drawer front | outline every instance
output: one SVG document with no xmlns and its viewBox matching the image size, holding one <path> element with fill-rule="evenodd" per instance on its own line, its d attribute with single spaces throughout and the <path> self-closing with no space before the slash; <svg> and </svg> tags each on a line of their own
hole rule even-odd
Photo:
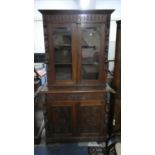
<svg viewBox="0 0 155 155">
<path fill-rule="evenodd" d="M 85 100 L 94 100 L 99 99 L 103 101 L 106 101 L 107 100 L 107 96 L 106 93 L 98 93 L 92 92 L 94 93 L 64 93 L 52 94 L 48 94 L 46 98 L 46 102 L 48 103 L 52 103 L 54 101 L 59 100 L 57 101 L 63 100 L 61 101 L 68 100 L 70 101 L 71 100 L 75 101 L 80 100 L 78 101 Z"/>
</svg>

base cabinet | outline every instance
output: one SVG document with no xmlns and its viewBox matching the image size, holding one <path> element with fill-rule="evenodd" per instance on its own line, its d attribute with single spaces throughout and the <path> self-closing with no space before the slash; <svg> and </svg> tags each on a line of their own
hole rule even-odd
<svg viewBox="0 0 155 155">
<path fill-rule="evenodd" d="M 108 115 L 106 108 L 107 110 L 108 105 L 103 99 L 105 96 L 105 94 L 86 94 L 80 97 L 84 98 L 93 97 L 97 99 L 77 99 L 79 96 L 77 92 L 77 95 L 73 94 L 76 99 L 73 99 L 73 95 L 67 95 L 65 100 L 60 100 L 62 99 L 55 100 L 56 97 L 57 99 L 59 95 L 63 98 L 60 93 L 55 95 L 51 94 L 46 95 L 47 100 L 44 108 L 47 109 L 46 113 L 43 115 L 45 115 L 46 123 L 45 128 L 46 126 L 46 137 L 47 143 L 56 142 L 66 142 L 66 141 L 70 142 L 74 141 L 75 142 L 80 140 L 81 141 L 85 141 L 104 140 L 107 135 L 107 113 Z M 72 96 L 72 100 L 67 98 L 69 98 Z M 54 100 L 51 100 L 52 97 Z"/>
</svg>

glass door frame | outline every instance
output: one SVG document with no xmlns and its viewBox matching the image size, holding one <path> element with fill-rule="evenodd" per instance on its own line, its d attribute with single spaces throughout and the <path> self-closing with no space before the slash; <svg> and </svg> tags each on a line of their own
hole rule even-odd
<svg viewBox="0 0 155 155">
<path fill-rule="evenodd" d="M 78 75 L 77 79 L 78 83 L 87 84 L 97 84 L 105 82 L 106 78 L 105 72 L 104 69 L 105 57 L 104 59 L 105 51 L 105 35 L 106 25 L 103 23 L 96 24 L 92 23 L 79 23 L 77 27 L 78 27 Z M 90 79 L 82 79 L 82 51 L 81 44 L 82 46 L 81 39 L 82 34 L 81 36 L 82 27 L 83 28 L 92 27 L 96 27 L 94 26 L 100 26 L 101 35 L 100 39 L 100 43 L 99 60 L 99 78 L 98 80 L 92 79 L 88 80 Z"/>
<path fill-rule="evenodd" d="M 47 25 L 48 35 L 48 59 L 50 60 L 48 60 L 51 65 L 50 66 L 48 65 L 49 69 L 48 67 L 48 72 L 49 76 L 47 76 L 52 78 L 48 79 L 49 84 L 72 84 L 76 83 L 76 63 L 77 65 L 76 58 L 76 47 L 75 49 L 76 45 L 76 25 L 74 24 L 54 24 L 50 23 Z M 70 80 L 56 80 L 55 63 L 55 57 L 54 42 L 52 36 L 52 34 L 56 28 L 60 28 L 58 27 L 63 27 L 70 28 L 71 30 L 71 45 L 72 61 L 72 79 Z"/>
</svg>

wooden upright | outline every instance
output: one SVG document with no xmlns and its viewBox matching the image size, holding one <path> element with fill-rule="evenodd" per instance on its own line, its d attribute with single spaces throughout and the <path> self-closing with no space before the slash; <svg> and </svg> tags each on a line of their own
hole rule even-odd
<svg viewBox="0 0 155 155">
<path fill-rule="evenodd" d="M 116 131 L 120 131 L 121 129 L 121 21 L 117 21 L 117 27 L 116 42 L 115 59 L 114 76 L 112 83 L 112 87 L 115 89 L 116 93 L 115 95 L 112 95 L 112 98 L 114 106 L 113 105 L 114 111 L 114 116 L 113 121 L 114 119 L 114 124 L 112 125 L 114 125 L 113 129 L 114 133 Z"/>
</svg>

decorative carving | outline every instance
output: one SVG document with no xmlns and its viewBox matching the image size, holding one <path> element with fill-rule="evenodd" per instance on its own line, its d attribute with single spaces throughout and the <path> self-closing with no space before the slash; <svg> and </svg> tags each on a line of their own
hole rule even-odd
<svg viewBox="0 0 155 155">
<path fill-rule="evenodd" d="M 73 84 L 66 80 L 61 82 L 55 80 L 55 71 L 54 67 L 55 57 L 53 49 L 53 41 L 52 36 L 53 28 L 61 26 L 73 28 L 72 35 L 74 41 L 72 45 L 74 50 L 80 45 L 76 42 L 79 40 L 78 29 L 78 25 L 103 25 L 100 32 L 103 40 L 102 48 L 104 53 L 100 53 L 107 61 L 108 57 L 109 28 L 110 17 L 111 11 L 96 10 L 98 11 L 90 10 L 85 11 L 77 10 L 68 11 L 66 10 L 46 10 L 42 10 L 43 15 L 43 19 L 45 46 L 45 51 L 47 54 L 47 60 L 49 60 L 48 69 L 47 67 L 48 82 L 47 89 L 44 90 L 45 95 L 44 114 L 45 125 L 46 133 L 46 142 L 54 141 L 58 139 L 63 140 L 61 139 L 76 140 L 81 139 L 83 140 L 89 138 L 89 139 L 94 138 L 98 139 L 99 135 L 103 136 L 107 136 L 108 119 L 111 105 L 109 101 L 109 97 L 106 91 L 106 85 L 103 77 L 103 81 L 95 82 L 82 83 L 78 79 L 78 74 L 75 74 L 77 81 Z M 77 68 L 80 69 L 77 61 L 72 65 L 73 73 L 77 72 Z M 108 62 L 104 65 L 106 72 L 108 68 Z M 75 50 L 75 60 L 79 51 L 80 50 Z M 103 66 L 100 67 L 103 68 Z"/>
<path fill-rule="evenodd" d="M 47 29 L 47 25 L 44 21 L 43 25 L 44 29 L 44 37 L 45 49 L 45 53 L 49 54 L 48 53 L 48 34 Z M 44 19 L 43 18 L 43 20 L 44 20 Z"/>
<path fill-rule="evenodd" d="M 110 22 L 110 16 L 107 16 L 107 20 L 105 30 L 105 38 L 106 38 L 105 42 L 105 46 L 104 59 L 107 60 L 108 60 L 108 56 L 109 42 L 109 36 Z M 104 63 L 104 70 L 107 71 L 108 71 L 108 67 L 109 69 L 108 64 L 109 63 Z"/>
<path fill-rule="evenodd" d="M 101 115 L 101 111 L 100 107 L 101 109 L 100 105 L 99 107 L 95 106 L 91 107 L 93 106 L 81 106 L 83 107 L 79 107 L 79 121 L 78 119 L 79 128 L 80 132 L 99 132 L 101 124 L 102 123 L 99 123 L 97 122 L 102 120 Z"/>
<path fill-rule="evenodd" d="M 82 23 L 80 22 L 85 23 L 91 23 L 89 22 L 93 23 L 97 22 L 99 23 L 103 22 L 102 23 L 106 22 L 107 19 L 106 18 L 107 15 L 99 14 L 89 14 L 91 15 L 87 14 L 88 15 L 84 14 L 80 14 L 66 15 L 62 15 L 56 14 L 58 15 L 46 15 L 44 16 L 44 20 L 45 22 L 56 23 Z"/>
<path fill-rule="evenodd" d="M 71 133 L 72 131 L 71 111 L 71 107 L 51 107 L 51 118 L 50 127 L 54 134 L 55 133 Z"/>
</svg>

